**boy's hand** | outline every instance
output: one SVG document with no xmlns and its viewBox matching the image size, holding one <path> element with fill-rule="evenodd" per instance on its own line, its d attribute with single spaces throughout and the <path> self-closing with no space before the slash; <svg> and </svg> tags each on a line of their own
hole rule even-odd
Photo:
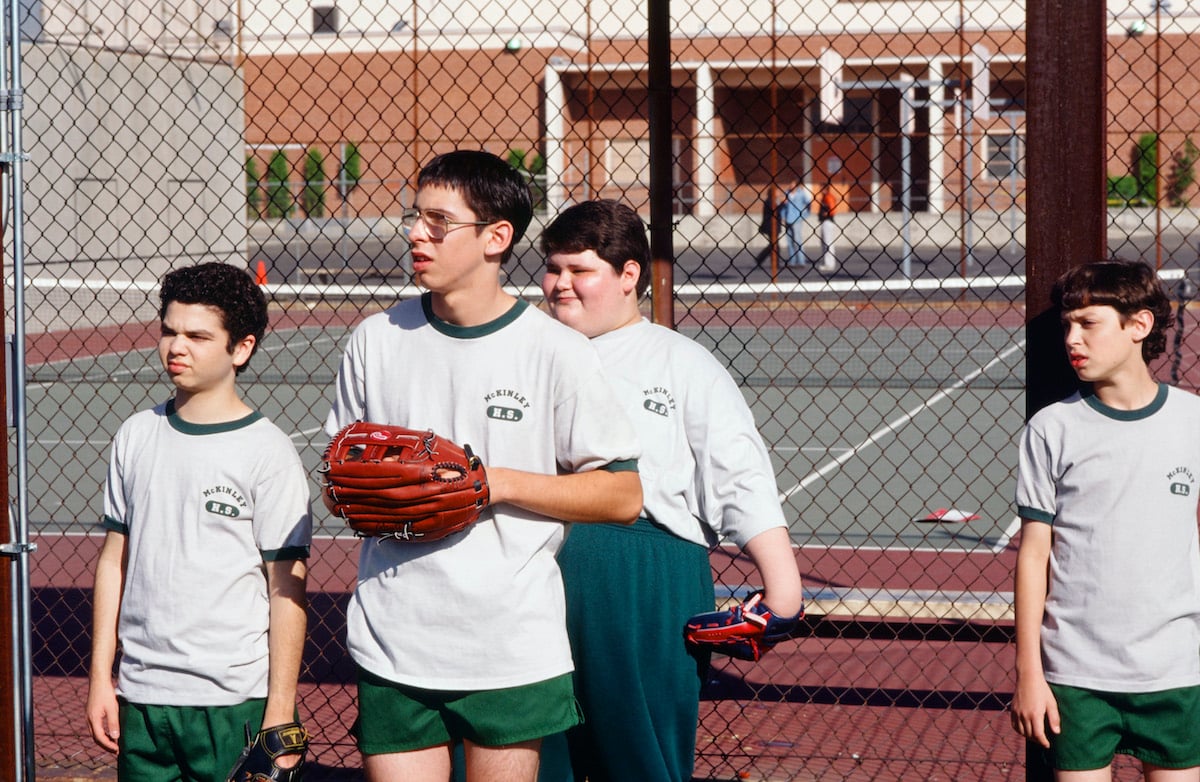
<svg viewBox="0 0 1200 782">
<path fill-rule="evenodd" d="M 1061 731 L 1061 722 L 1056 700 L 1044 677 L 1018 677 L 1018 682 L 1010 707 L 1010 716 L 1013 729 L 1028 740 L 1035 741 L 1043 747 L 1049 749 L 1050 745 L 1047 729 L 1055 735 Z"/>
<path fill-rule="evenodd" d="M 762 600 L 762 590 L 753 592 L 743 604 L 724 610 L 699 614 L 689 619 L 684 628 L 684 640 L 689 646 L 747 661 L 757 661 L 768 651 L 782 641 L 796 637 L 804 614 L 802 606 L 793 616 L 778 616 Z"/>
<path fill-rule="evenodd" d="M 86 712 L 92 737 L 99 746 L 110 752 L 117 753 L 120 731 L 118 717 L 118 706 L 115 691 L 111 681 L 105 682 L 93 680 L 90 684 L 86 708 Z"/>
<path fill-rule="evenodd" d="M 228 776 L 226 782 L 298 782 L 302 778 L 304 763 L 309 741 L 307 731 L 297 722 L 262 729 L 253 737 L 250 727 L 246 724 L 247 745 Z"/>
</svg>

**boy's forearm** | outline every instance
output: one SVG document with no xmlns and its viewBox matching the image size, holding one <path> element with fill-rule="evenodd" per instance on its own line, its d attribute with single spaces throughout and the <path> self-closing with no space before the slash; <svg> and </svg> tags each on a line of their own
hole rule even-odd
<svg viewBox="0 0 1200 782">
<path fill-rule="evenodd" d="M 267 563 L 270 600 L 270 622 L 268 636 L 269 669 L 267 702 L 262 728 L 293 722 L 295 718 L 299 672 L 301 668 L 307 621 L 305 588 L 307 571 L 305 560 L 292 560 Z"/>
<path fill-rule="evenodd" d="M 563 475 L 548 475 L 504 468 L 488 467 L 487 472 L 492 504 L 506 503 L 561 521 L 580 523 L 592 522 L 629 524 L 636 520 L 642 509 L 642 495 L 640 479 L 637 473 L 632 471 L 608 471 L 600 469 Z"/>
<path fill-rule="evenodd" d="M 747 541 L 743 548 L 753 561 L 761 576 L 765 593 L 763 599 L 764 603 L 781 616 L 794 616 L 803 606 L 802 582 L 788 531 L 785 527 L 776 527 L 762 532 Z"/>
<path fill-rule="evenodd" d="M 89 674 L 93 682 L 111 683 L 113 666 L 118 644 L 117 631 L 124 574 L 123 570 L 124 538 L 114 538 L 118 533 L 109 532 L 97 561 L 93 591 L 93 624 Z"/>
<path fill-rule="evenodd" d="M 1048 577 L 1050 532 L 1049 527 L 1037 522 L 1026 522 L 1023 531 L 1022 543 L 1018 552 L 1014 590 L 1016 650 L 1016 668 L 1018 676 L 1043 676 L 1041 652 L 1041 630 L 1048 587 Z"/>
</svg>

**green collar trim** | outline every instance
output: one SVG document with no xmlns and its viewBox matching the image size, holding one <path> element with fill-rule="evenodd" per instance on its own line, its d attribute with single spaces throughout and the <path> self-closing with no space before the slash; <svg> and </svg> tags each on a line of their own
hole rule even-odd
<svg viewBox="0 0 1200 782">
<path fill-rule="evenodd" d="M 1168 385 L 1160 382 L 1154 401 L 1143 408 L 1136 410 L 1120 410 L 1107 406 L 1093 394 L 1089 393 L 1082 398 L 1090 407 L 1099 413 L 1111 419 L 1119 421 L 1135 421 L 1147 418 L 1163 408 L 1168 394 Z"/>
<path fill-rule="evenodd" d="M 434 313 L 432 307 L 432 294 L 427 292 L 421 295 L 421 305 L 424 313 L 430 325 L 440 333 L 455 339 L 473 339 L 487 336 L 499 331 L 510 324 L 523 314 L 530 304 L 524 300 L 519 298 L 510 310 L 490 322 L 476 326 L 465 327 L 449 323 L 437 317 Z"/>
<path fill-rule="evenodd" d="M 263 417 L 260 412 L 255 411 L 240 419 L 232 421 L 209 424 L 201 424 L 188 422 L 181 418 L 175 410 L 173 398 L 166 403 L 165 414 L 171 427 L 182 434 L 199 436 L 222 433 L 237 430 L 251 425 Z"/>
</svg>

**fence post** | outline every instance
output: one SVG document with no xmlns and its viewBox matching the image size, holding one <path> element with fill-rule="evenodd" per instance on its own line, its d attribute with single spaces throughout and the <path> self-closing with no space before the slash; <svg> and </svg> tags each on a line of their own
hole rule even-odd
<svg viewBox="0 0 1200 782">
<path fill-rule="evenodd" d="M 650 173 L 649 195 L 652 303 L 652 321 L 669 328 L 674 328 L 673 272 L 674 268 L 673 235 L 673 204 L 672 173 L 674 163 L 671 140 L 671 71 L 670 0 L 648 0 L 648 66 Z"/>
<path fill-rule="evenodd" d="M 1078 383 L 1066 360 L 1058 313 L 1051 308 L 1050 295 L 1054 280 L 1068 268 L 1104 259 L 1107 254 L 1107 219 L 1105 205 L 1105 95 L 1106 3 L 1102 0 L 1030 0 L 1027 6 L 1028 160 L 1026 291 L 1027 333 L 1027 416 L 1069 394 Z M 1026 779 L 1032 782 L 1051 780 L 1054 774 L 1035 744 L 1028 745 L 1026 753 Z M 1070 154 L 1063 154 L 1069 139 Z"/>
<path fill-rule="evenodd" d="M 1027 414 L 1071 393 L 1077 382 L 1066 361 L 1057 313 L 1050 311 L 1050 293 L 1054 280 L 1068 268 L 1107 257 L 1107 220 L 1105 204 L 1106 139 L 1105 126 L 1105 3 L 1101 0 L 1030 0 L 1027 8 L 1029 113 L 1026 290 L 1028 341 L 1027 359 L 1028 373 Z"/>
</svg>

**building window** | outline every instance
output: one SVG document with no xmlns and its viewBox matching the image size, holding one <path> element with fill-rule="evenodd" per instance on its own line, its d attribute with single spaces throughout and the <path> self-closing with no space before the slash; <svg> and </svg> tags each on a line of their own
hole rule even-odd
<svg viewBox="0 0 1200 782">
<path fill-rule="evenodd" d="M 817 132 L 828 133 L 872 133 L 875 127 L 875 118 L 874 113 L 875 99 L 872 94 L 846 94 L 843 99 L 841 123 L 832 124 L 821 122 L 819 99 L 815 97 L 809 105 L 810 111 L 810 122 Z"/>
<path fill-rule="evenodd" d="M 988 135 L 986 148 L 987 162 L 987 171 L 990 178 L 997 180 L 1003 180 L 1015 176 L 1024 178 L 1025 139 L 1022 135 L 1013 133 L 997 133 Z"/>
<path fill-rule="evenodd" d="M 615 185 L 623 186 L 648 184 L 649 174 L 649 139 L 614 139 L 608 142 L 606 168 L 609 173 L 610 182 Z"/>
<path fill-rule="evenodd" d="M 1022 78 L 1008 78 L 995 81 L 992 86 L 991 93 L 992 108 L 1000 115 L 1011 116 L 1025 115 L 1026 111 L 1026 81 Z"/>
<path fill-rule="evenodd" d="M 314 35 L 323 34 L 332 34 L 336 35 L 339 31 L 340 22 L 338 10 L 336 6 L 312 6 L 312 22 Z"/>
</svg>

